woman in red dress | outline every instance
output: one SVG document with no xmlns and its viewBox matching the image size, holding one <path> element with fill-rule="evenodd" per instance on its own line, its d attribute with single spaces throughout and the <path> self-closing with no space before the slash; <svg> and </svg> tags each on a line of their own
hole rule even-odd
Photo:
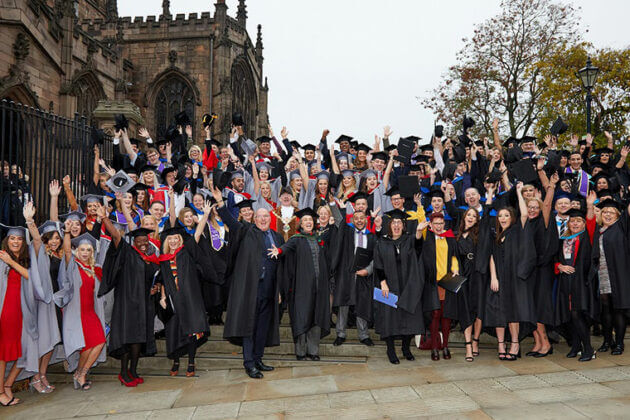
<svg viewBox="0 0 630 420">
<path fill-rule="evenodd" d="M 3 271 L 8 268 L 8 275 L 3 277 L 7 282 L 3 301 L 1 305 L 0 324 L 0 382 L 3 388 L 0 394 L 0 402 L 3 406 L 19 404 L 19 399 L 13 397 L 11 390 L 13 384 L 22 369 L 17 367 L 17 363 L 14 363 L 8 375 L 5 378 L 7 363 L 17 361 L 22 355 L 22 340 L 23 318 L 21 303 L 21 277 L 28 279 L 29 255 L 25 237 L 25 228 L 9 228 L 8 233 L 1 245 L 0 256 L 2 263 L 0 267 Z"/>
<path fill-rule="evenodd" d="M 95 289 L 98 290 L 102 274 L 101 267 L 94 267 L 94 259 L 96 244 L 96 239 L 89 234 L 84 234 L 71 240 L 71 236 L 67 228 L 64 238 L 64 252 L 66 264 L 71 264 L 73 245 L 75 249 L 74 259 L 81 279 L 81 286 L 79 292 L 81 324 L 83 335 L 84 346 L 81 350 L 78 365 L 74 375 L 74 383 L 75 389 L 89 390 L 92 383 L 85 378 L 90 368 L 97 360 L 105 344 L 105 336 L 101 321 L 95 311 Z"/>
</svg>

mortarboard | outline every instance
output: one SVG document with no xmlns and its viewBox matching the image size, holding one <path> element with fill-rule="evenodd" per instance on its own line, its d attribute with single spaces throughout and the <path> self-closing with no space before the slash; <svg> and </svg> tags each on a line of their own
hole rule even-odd
<svg viewBox="0 0 630 420">
<path fill-rule="evenodd" d="M 166 229 L 161 232 L 160 237 L 161 241 L 164 242 L 168 236 L 179 235 L 184 235 L 185 231 L 183 227 L 179 225 L 177 225 L 177 226 Z"/>
<path fill-rule="evenodd" d="M 293 170 L 295 171 L 290 172 L 289 176 L 290 180 L 295 180 L 293 179 L 301 178 L 301 174 L 300 171 L 296 169 L 297 170 Z"/>
<path fill-rule="evenodd" d="M 349 155 L 347 153 L 343 152 L 340 152 L 335 156 L 338 162 L 340 160 L 344 160 L 348 161 L 349 159 Z"/>
<path fill-rule="evenodd" d="M 395 186 L 391 188 L 384 194 L 387 196 L 391 197 L 394 195 L 398 194 L 401 195 L 399 187 Z"/>
<path fill-rule="evenodd" d="M 126 193 L 136 184 L 124 171 L 120 170 L 106 182 L 106 185 L 114 192 Z"/>
<path fill-rule="evenodd" d="M 314 151 L 316 150 L 316 146 L 311 144 L 307 144 L 304 146 L 302 146 L 302 149 L 306 151 L 307 150 Z"/>
<path fill-rule="evenodd" d="M 398 156 L 395 156 L 394 159 L 405 164 L 409 163 L 415 147 L 415 142 L 407 138 L 400 138 L 397 147 L 398 152 Z"/>
<path fill-rule="evenodd" d="M 259 145 L 263 143 L 270 143 L 271 139 L 267 136 L 261 136 L 256 139 L 256 141 Z"/>
<path fill-rule="evenodd" d="M 245 124 L 244 121 L 242 114 L 239 112 L 234 112 L 232 115 L 232 125 L 235 126 L 242 126 Z"/>
<path fill-rule="evenodd" d="M 104 204 L 104 200 L 103 202 L 104 197 L 103 195 L 91 194 L 85 194 L 79 199 L 82 201 L 86 203 L 95 203 Z"/>
<path fill-rule="evenodd" d="M 420 187 L 417 176 L 398 176 L 398 188 L 402 197 L 408 198 L 412 198 L 416 194 L 420 192 Z"/>
<path fill-rule="evenodd" d="M 111 220 L 112 225 L 118 230 L 120 231 L 127 232 L 128 228 L 128 223 L 123 223 L 115 220 Z"/>
<path fill-rule="evenodd" d="M 350 146 L 352 149 L 356 149 L 359 144 L 360 143 L 356 140 L 352 140 L 351 142 L 350 140 Z"/>
<path fill-rule="evenodd" d="M 531 136 L 523 136 L 519 141 L 520 144 L 532 142 L 533 144 L 537 139 L 538 138 Z"/>
<path fill-rule="evenodd" d="M 509 148 L 506 154 L 505 159 L 506 164 L 509 164 L 514 163 L 522 159 L 523 157 L 523 152 L 521 148 L 517 145 L 514 146 L 510 148 Z"/>
<path fill-rule="evenodd" d="M 271 173 L 272 169 L 273 169 L 271 165 L 270 165 L 266 162 L 263 161 L 261 162 L 256 163 L 256 168 L 258 171 L 265 170 L 270 173 Z"/>
<path fill-rule="evenodd" d="M 256 150 L 256 145 L 252 140 L 248 139 L 245 139 L 247 140 L 241 142 L 240 147 L 245 154 L 249 156 L 254 154 Z"/>
<path fill-rule="evenodd" d="M 608 207 L 612 207 L 618 210 L 620 210 L 620 203 L 614 200 L 609 198 L 604 200 L 597 204 L 597 208 L 603 209 Z"/>
<path fill-rule="evenodd" d="M 599 155 L 604 154 L 613 154 L 614 152 L 614 150 L 609 148 L 610 147 L 604 147 L 596 149 L 595 148 L 594 152 Z"/>
<path fill-rule="evenodd" d="M 506 148 L 510 147 L 511 143 L 513 145 L 517 145 L 519 140 L 512 136 L 511 136 L 501 145 Z"/>
<path fill-rule="evenodd" d="M 248 199 L 244 199 L 235 205 L 240 209 L 247 208 L 253 208 L 253 203 L 257 200 Z"/>
<path fill-rule="evenodd" d="M 608 196 L 612 198 L 613 194 L 611 190 L 609 189 L 604 189 L 596 192 L 598 198 L 600 198 Z"/>
<path fill-rule="evenodd" d="M 383 149 L 387 152 L 389 152 L 396 149 L 397 147 L 397 145 L 395 144 L 390 144 L 388 145 Z"/>
<path fill-rule="evenodd" d="M 129 123 L 124 114 L 116 114 L 114 118 L 115 118 L 115 122 L 114 126 L 117 131 L 124 129 L 129 127 Z"/>
<path fill-rule="evenodd" d="M 493 168 L 493 170 L 487 174 L 486 179 L 485 177 L 485 182 L 490 183 L 495 183 L 500 181 L 503 176 L 503 172 L 499 169 L 497 168 Z"/>
<path fill-rule="evenodd" d="M 388 157 L 387 153 L 380 151 L 378 152 L 376 152 L 372 153 L 372 160 L 378 159 L 383 161 L 386 162 L 388 161 Z"/>
<path fill-rule="evenodd" d="M 87 217 L 86 214 L 77 211 L 73 211 L 71 212 L 63 215 L 59 215 L 59 219 L 63 222 L 67 220 L 73 220 L 78 221 L 81 223 L 83 223 Z"/>
<path fill-rule="evenodd" d="M 241 178 L 244 178 L 244 174 L 242 170 L 236 170 L 232 172 L 231 171 L 230 181 Z"/>
<path fill-rule="evenodd" d="M 8 226 L 0 223 L 0 227 L 4 234 L 4 237 L 13 236 L 21 237 L 28 241 L 28 231 L 25 227 L 19 226 Z"/>
<path fill-rule="evenodd" d="M 154 232 L 153 230 L 141 227 L 127 233 L 128 237 L 135 238 L 144 236 L 148 236 Z"/>
<path fill-rule="evenodd" d="M 349 143 L 349 142 L 354 138 L 343 134 L 342 133 L 335 141 L 335 143 L 340 144 L 340 143 L 345 141 Z"/>
<path fill-rule="evenodd" d="M 431 144 L 427 144 L 419 146 L 419 149 L 423 152 L 429 151 L 433 151 L 433 145 Z"/>
<path fill-rule="evenodd" d="M 83 234 L 77 237 L 72 239 L 71 242 L 72 247 L 77 248 L 81 245 L 87 244 L 92 246 L 92 247 L 95 251 L 97 247 L 97 239 L 89 233 L 83 233 Z"/>
<path fill-rule="evenodd" d="M 219 147 L 223 144 L 219 141 L 213 138 L 206 140 L 206 144 L 213 145 Z"/>
<path fill-rule="evenodd" d="M 579 209 L 573 208 L 571 209 L 564 214 L 570 218 L 575 217 L 579 217 L 585 219 L 586 217 L 585 212 Z"/>
<path fill-rule="evenodd" d="M 510 174 L 518 181 L 528 184 L 538 180 L 538 175 L 534 166 L 534 161 L 530 159 L 522 159 L 522 160 L 515 162 L 510 165 L 509 170 Z"/>
<path fill-rule="evenodd" d="M 465 134 L 463 134 L 458 136 L 459 143 L 466 147 L 468 147 L 472 144 L 472 140 Z"/>
<path fill-rule="evenodd" d="M 187 111 L 182 111 L 179 113 L 174 116 L 177 125 L 183 127 L 187 126 L 192 124 L 190 118 L 186 112 Z"/>
<path fill-rule="evenodd" d="M 102 144 L 104 143 L 105 134 L 103 130 L 92 127 L 91 130 L 91 134 L 92 146 Z"/>
<path fill-rule="evenodd" d="M 436 197 L 444 199 L 445 197 L 444 193 L 441 189 L 437 188 L 433 188 L 428 194 L 428 197 L 432 198 Z"/>
<path fill-rule="evenodd" d="M 558 116 L 558 117 L 553 124 L 550 130 L 550 132 L 553 136 L 557 136 L 566 132 L 568 128 L 568 125 L 564 122 L 560 116 Z"/>
<path fill-rule="evenodd" d="M 295 140 L 291 140 L 293 141 L 290 141 L 291 146 L 298 150 L 302 147 L 301 146 L 299 142 Z"/>
<path fill-rule="evenodd" d="M 63 230 L 62 226 L 60 222 L 50 221 L 51 220 L 47 221 L 38 228 L 40 235 L 44 235 L 51 232 L 55 232 L 55 231 L 61 236 L 63 236 Z"/>
<path fill-rule="evenodd" d="M 387 215 L 392 219 L 401 219 L 399 220 L 405 221 L 408 217 L 407 213 L 399 209 L 394 209 L 384 213 Z"/>
<path fill-rule="evenodd" d="M 362 172 L 361 172 L 360 176 L 361 178 L 365 178 L 372 177 L 372 176 L 377 177 L 377 172 L 371 169 L 367 169 Z"/>
<path fill-rule="evenodd" d="M 360 191 L 351 196 L 349 199 L 352 203 L 356 203 L 357 200 L 362 199 L 368 200 L 368 196 L 369 197 L 367 193 Z"/>
<path fill-rule="evenodd" d="M 211 126 L 218 117 L 216 113 L 208 114 L 207 113 L 202 116 L 202 125 L 204 128 L 208 126 Z"/>
<path fill-rule="evenodd" d="M 308 207 L 305 208 L 300 210 L 295 213 L 295 217 L 301 218 L 305 216 L 311 216 L 315 222 L 318 218 L 318 215 L 312 208 Z"/>
<path fill-rule="evenodd" d="M 350 169 L 346 169 L 340 172 L 343 177 L 354 177 L 355 173 L 355 171 Z"/>
<path fill-rule="evenodd" d="M 406 140 L 413 141 L 411 142 L 418 143 L 421 139 L 422 141 L 422 138 L 414 135 L 411 135 L 404 138 Z"/>
<path fill-rule="evenodd" d="M 444 129 L 443 125 L 436 125 L 434 129 L 434 133 L 435 137 L 440 138 L 444 135 L 443 134 Z"/>
<path fill-rule="evenodd" d="M 363 143 L 361 143 L 354 147 L 357 152 L 360 151 L 364 151 L 367 153 L 369 153 L 371 149 L 371 148 Z"/>
<path fill-rule="evenodd" d="M 316 175 L 316 179 L 319 180 L 323 179 L 328 180 L 330 179 L 330 174 L 326 171 L 321 171 Z"/>
<path fill-rule="evenodd" d="M 474 120 L 471 118 L 464 115 L 463 122 L 463 130 L 466 135 L 468 129 L 473 127 L 475 124 Z"/>
<path fill-rule="evenodd" d="M 163 184 L 166 184 L 166 178 L 169 173 L 176 172 L 177 170 L 178 169 L 170 165 L 170 167 L 163 168 L 165 169 L 160 174 L 162 181 Z"/>
</svg>

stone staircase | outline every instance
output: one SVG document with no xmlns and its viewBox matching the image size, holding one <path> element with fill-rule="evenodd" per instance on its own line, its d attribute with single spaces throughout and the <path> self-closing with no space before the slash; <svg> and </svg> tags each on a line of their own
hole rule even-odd
<svg viewBox="0 0 630 420">
<path fill-rule="evenodd" d="M 276 367 L 327 366 L 325 365 L 366 363 L 369 357 L 384 357 L 386 353 L 386 347 L 372 328 L 370 335 L 375 343 L 374 347 L 368 347 L 359 342 L 356 328 L 347 329 L 347 341 L 342 346 L 333 346 L 336 335 L 333 327 L 328 336 L 323 339 L 320 345 L 320 361 L 297 361 L 294 352 L 294 345 L 288 316 L 285 312 L 280 325 L 280 346 L 266 348 L 264 361 Z M 195 361 L 197 371 L 205 371 L 235 369 L 242 368 L 242 348 L 231 344 L 223 339 L 223 325 L 212 325 L 210 337 L 207 342 L 198 349 Z M 166 356 L 166 342 L 163 338 L 156 341 L 158 352 L 154 357 L 140 358 L 138 370 L 145 376 L 167 376 L 172 363 Z M 101 375 L 114 378 L 119 372 L 119 360 L 109 358 L 90 372 L 94 375 Z M 61 364 L 50 367 L 49 374 L 55 381 L 71 381 L 71 377 L 64 372 Z M 464 337 L 457 327 L 450 335 L 449 346 L 455 348 L 464 346 Z M 494 348 L 496 341 L 493 337 L 483 334 L 481 338 L 481 347 Z M 184 356 L 180 370 L 180 377 L 186 368 L 186 359 Z"/>
</svg>

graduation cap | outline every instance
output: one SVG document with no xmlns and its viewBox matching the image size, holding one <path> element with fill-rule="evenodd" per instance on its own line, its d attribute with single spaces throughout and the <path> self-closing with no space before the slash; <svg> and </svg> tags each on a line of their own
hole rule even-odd
<svg viewBox="0 0 630 420">
<path fill-rule="evenodd" d="M 399 187 L 395 186 L 391 188 L 384 194 L 387 196 L 391 197 L 398 194 L 398 195 L 402 195 L 401 194 Z"/>
<path fill-rule="evenodd" d="M 372 160 L 378 159 L 387 162 L 388 158 L 388 157 L 387 153 L 380 151 L 378 152 L 376 152 L 372 153 Z"/>
<path fill-rule="evenodd" d="M 241 178 L 244 178 L 244 174 L 242 170 L 236 170 L 231 172 L 230 181 Z"/>
<path fill-rule="evenodd" d="M 404 138 L 406 140 L 412 141 L 414 143 L 418 143 L 423 138 L 413 135 L 411 135 Z"/>
<path fill-rule="evenodd" d="M 530 159 L 523 159 L 519 161 L 511 164 L 509 168 L 509 171 L 514 178 L 518 181 L 528 184 L 538 180 L 538 176 L 535 168 L 534 167 L 534 161 Z"/>
<path fill-rule="evenodd" d="M 459 145 L 455 146 L 453 149 L 453 155 L 455 162 L 460 163 L 466 160 L 466 151 L 463 145 Z"/>
<path fill-rule="evenodd" d="M 384 148 L 385 152 L 389 152 L 396 149 L 397 147 L 397 145 L 395 144 L 389 144 Z"/>
<path fill-rule="evenodd" d="M 363 143 L 361 143 L 354 147 L 357 152 L 360 151 L 364 151 L 367 153 L 369 153 L 371 149 L 371 148 Z"/>
<path fill-rule="evenodd" d="M 114 192 L 126 193 L 136 184 L 124 171 L 120 170 L 105 183 Z"/>
<path fill-rule="evenodd" d="M 258 171 L 265 170 L 270 173 L 271 173 L 272 169 L 273 169 L 271 165 L 270 165 L 266 162 L 263 161 L 261 162 L 256 163 L 256 168 Z"/>
<path fill-rule="evenodd" d="M 148 236 L 154 232 L 153 230 L 141 227 L 127 233 L 128 237 L 135 238 L 144 236 Z"/>
<path fill-rule="evenodd" d="M 557 136 L 564 133 L 568 130 L 568 125 L 564 122 L 560 116 L 558 116 L 558 117 L 553 124 L 550 130 L 550 132 L 553 136 Z"/>
<path fill-rule="evenodd" d="M 91 135 L 92 145 L 100 145 L 104 144 L 105 134 L 103 130 L 92 127 L 91 130 Z"/>
<path fill-rule="evenodd" d="M 299 178 L 301 178 L 301 174 L 299 170 L 296 169 L 296 170 L 290 172 L 289 175 L 289 179 L 291 180 Z"/>
<path fill-rule="evenodd" d="M 372 176 L 377 177 L 377 172 L 372 169 L 367 169 L 362 172 L 361 171 L 360 177 L 363 178 L 367 178 Z"/>
<path fill-rule="evenodd" d="M 213 171 L 212 176 L 213 182 L 213 186 L 218 189 L 221 190 L 227 186 L 231 180 L 231 173 L 223 171 L 217 167 Z"/>
<path fill-rule="evenodd" d="M 606 179 L 609 183 L 609 175 L 607 172 L 603 171 L 601 172 L 599 172 L 590 179 L 590 182 L 594 185 L 596 185 L 598 180 L 604 178 L 602 179 Z"/>
<path fill-rule="evenodd" d="M 465 134 L 463 134 L 458 136 L 459 143 L 466 147 L 468 147 L 472 144 L 472 140 Z"/>
<path fill-rule="evenodd" d="M 574 195 L 563 190 L 558 190 L 554 195 L 554 202 L 560 199 L 565 198 L 571 200 L 569 201 L 573 200 L 574 196 Z"/>
<path fill-rule="evenodd" d="M 242 126 L 245 124 L 244 121 L 242 114 L 239 112 L 234 112 L 232 115 L 232 125 L 235 126 Z"/>
<path fill-rule="evenodd" d="M 485 182 L 488 183 L 493 183 L 493 184 L 498 182 L 502 179 L 503 175 L 503 171 L 497 168 L 493 168 L 493 170 L 486 175 Z"/>
<path fill-rule="evenodd" d="M 160 173 L 161 179 L 163 184 L 166 184 L 167 175 L 170 173 L 178 171 L 176 170 L 178 169 L 172 166 L 171 166 L 163 169 L 164 170 Z"/>
<path fill-rule="evenodd" d="M 431 189 L 427 195 L 429 196 L 427 197 L 433 198 L 435 197 L 444 199 L 445 197 L 444 192 L 439 188 L 434 188 L 432 189 Z"/>
<path fill-rule="evenodd" d="M 400 138 L 397 147 L 398 155 L 393 158 L 398 161 L 406 164 L 410 162 L 415 146 L 415 142 L 407 138 Z"/>
<path fill-rule="evenodd" d="M 418 164 L 412 164 L 408 166 L 410 167 L 409 168 L 410 172 L 414 172 L 419 171 L 421 170 L 421 166 Z"/>
<path fill-rule="evenodd" d="M 483 147 L 484 145 L 484 144 L 483 140 L 476 140 L 478 141 L 474 141 L 474 144 L 479 147 Z"/>
<path fill-rule="evenodd" d="M 430 159 L 428 156 L 422 155 L 417 155 L 415 159 L 417 163 L 424 163 L 429 164 Z"/>
<path fill-rule="evenodd" d="M 571 152 L 567 150 L 561 150 L 560 152 L 560 156 L 563 157 L 569 158 L 571 154 Z"/>
<path fill-rule="evenodd" d="M 129 123 L 124 114 L 116 114 L 114 118 L 115 118 L 115 122 L 114 126 L 117 131 L 124 129 L 129 127 Z"/>
<path fill-rule="evenodd" d="M 423 152 L 429 151 L 433 151 L 433 145 L 431 144 L 427 144 L 419 146 L 419 149 Z"/>
<path fill-rule="evenodd" d="M 343 134 L 342 133 L 335 141 L 335 143 L 340 144 L 345 141 L 349 143 L 354 138 Z"/>
<path fill-rule="evenodd" d="M 261 136 L 256 139 L 256 143 L 260 144 L 259 145 L 263 143 L 270 143 L 271 141 L 271 139 L 267 136 Z"/>
<path fill-rule="evenodd" d="M 307 144 L 304 146 L 302 146 L 302 149 L 306 151 L 307 150 L 314 151 L 316 150 L 316 146 L 311 144 Z"/>
<path fill-rule="evenodd" d="M 344 160 L 349 161 L 350 159 L 348 154 L 344 152 L 339 152 L 336 156 L 337 161 L 342 160 Z"/>
<path fill-rule="evenodd" d="M 537 137 L 529 136 L 523 136 L 520 140 L 519 138 L 519 142 L 522 146 L 523 143 L 530 143 L 528 142 L 534 143 L 537 139 Z"/>
<path fill-rule="evenodd" d="M 316 175 L 316 179 L 319 180 L 323 179 L 328 180 L 330 179 L 330 174 L 326 171 L 321 171 Z"/>
<path fill-rule="evenodd" d="M 87 217 L 86 214 L 82 213 L 78 211 L 73 211 L 71 212 L 63 215 L 59 215 L 59 219 L 63 222 L 67 220 L 80 221 L 78 222 L 83 223 Z"/>
<path fill-rule="evenodd" d="M 123 232 L 127 232 L 128 228 L 128 223 L 123 223 L 116 220 L 111 220 L 112 225 L 118 230 Z"/>
<path fill-rule="evenodd" d="M 384 213 L 387 215 L 393 220 L 394 219 L 398 219 L 404 221 L 408 218 L 408 217 L 407 213 L 399 209 L 394 209 Z"/>
<path fill-rule="evenodd" d="M 438 138 L 441 138 L 443 135 L 444 129 L 443 125 L 436 125 L 434 129 L 434 136 Z"/>
<path fill-rule="evenodd" d="M 511 146 L 509 145 L 517 145 L 518 143 L 518 139 L 512 136 L 510 136 L 502 145 L 503 147 L 508 148 Z"/>
<path fill-rule="evenodd" d="M 358 191 L 360 192 L 357 192 L 350 197 L 349 196 L 349 201 L 353 202 L 351 203 L 356 203 L 357 200 L 362 199 L 368 200 L 369 197 L 368 194 L 362 191 Z"/>
<path fill-rule="evenodd" d="M 523 152 L 522 150 L 519 146 L 515 145 L 515 146 L 509 149 L 506 154 L 505 159 L 506 164 L 509 164 L 514 163 L 522 159 L 523 157 Z"/>
<path fill-rule="evenodd" d="M 537 145 L 539 149 L 543 150 L 549 147 L 549 145 L 544 141 L 543 141 Z"/>
<path fill-rule="evenodd" d="M 594 151 L 597 155 L 606 154 L 611 154 L 611 156 L 614 152 L 614 150 L 608 147 L 604 147 L 596 149 Z"/>
<path fill-rule="evenodd" d="M 289 142 L 293 148 L 294 147 L 297 150 L 299 150 L 301 147 L 300 143 L 298 141 L 294 140 L 293 140 Z"/>
<path fill-rule="evenodd" d="M 412 198 L 416 194 L 420 192 L 420 187 L 417 176 L 398 176 L 398 188 L 402 197 L 408 198 Z"/>
<path fill-rule="evenodd" d="M 473 127 L 475 124 L 474 120 L 471 118 L 464 115 L 463 122 L 463 130 L 464 134 L 466 134 L 468 129 Z"/>
<path fill-rule="evenodd" d="M 161 232 L 160 237 L 161 241 L 164 242 L 169 236 L 178 235 L 184 235 L 185 231 L 183 227 L 179 225 L 176 225 L 176 226 L 166 229 Z"/>
<path fill-rule="evenodd" d="M 219 147 L 223 144 L 219 141 L 213 138 L 206 140 L 206 143 L 210 144 L 211 146 L 213 145 Z"/>
<path fill-rule="evenodd" d="M 584 211 L 580 209 L 573 208 L 568 211 L 564 214 L 566 215 L 570 218 L 575 217 L 579 217 L 585 219 L 586 219 L 586 215 Z"/>
<path fill-rule="evenodd" d="M 302 217 L 306 216 L 310 216 L 312 217 L 314 221 L 318 219 L 318 215 L 312 208 L 308 207 L 305 208 L 300 210 L 296 212 L 295 211 L 295 216 L 301 219 Z"/>
<path fill-rule="evenodd" d="M 95 251 L 97 247 L 97 239 L 89 233 L 83 233 L 83 234 L 77 237 L 72 239 L 71 242 L 72 247 L 77 248 L 82 245 L 87 244 L 91 246 Z"/>
<path fill-rule="evenodd" d="M 190 118 L 186 112 L 187 111 L 182 111 L 177 114 L 174 116 L 177 125 L 184 127 L 192 124 Z"/>
<path fill-rule="evenodd" d="M 354 177 L 355 173 L 355 171 L 350 169 L 346 169 L 341 171 L 341 175 L 344 177 Z"/>
<path fill-rule="evenodd" d="M 63 230 L 62 225 L 60 222 L 52 221 L 48 220 L 38 228 L 39 234 L 43 236 L 44 235 L 51 232 L 56 232 L 61 236 L 63 236 Z"/>
<path fill-rule="evenodd" d="M 80 199 L 81 201 L 86 203 L 87 204 L 92 203 L 96 203 L 103 204 L 104 202 L 104 197 L 103 195 L 91 194 L 85 194 L 87 195 L 83 195 Z"/>
<path fill-rule="evenodd" d="M 178 171 L 177 181 L 175 183 L 172 187 L 174 192 L 178 194 L 182 194 L 188 184 L 188 182 L 185 177 L 185 172 L 183 169 Z"/>
<path fill-rule="evenodd" d="M 354 141 L 350 141 L 350 146 L 352 149 L 356 149 L 358 147 L 359 143 L 357 140 L 352 140 Z"/>
<path fill-rule="evenodd" d="M 597 208 L 603 209 L 608 207 L 612 207 L 618 210 L 621 210 L 621 204 L 614 200 L 609 198 L 604 200 L 597 204 Z"/>
<path fill-rule="evenodd" d="M 245 139 L 247 140 L 241 142 L 240 146 L 243 152 L 247 155 L 252 155 L 255 153 L 256 149 L 256 145 L 252 140 L 248 139 Z"/>
<path fill-rule="evenodd" d="M 445 179 L 451 180 L 452 181 L 455 177 L 455 173 L 457 169 L 457 165 L 452 163 L 446 163 L 442 171 L 442 177 Z"/>
<path fill-rule="evenodd" d="M 212 125 L 214 122 L 218 117 L 216 113 L 208 114 L 207 113 L 202 116 L 202 125 L 204 128 Z"/>
<path fill-rule="evenodd" d="M 164 137 L 160 138 L 156 143 L 157 146 L 165 145 L 166 143 L 173 142 L 175 138 L 179 135 L 179 131 L 178 131 L 176 126 L 172 124 L 167 127 L 167 128 L 164 134 Z"/>
<path fill-rule="evenodd" d="M 25 227 L 19 226 L 8 226 L 0 223 L 0 227 L 3 233 L 4 233 L 4 237 L 13 236 L 21 237 L 28 241 L 28 231 Z"/>
<path fill-rule="evenodd" d="M 598 198 L 607 197 L 605 196 L 611 197 L 613 196 L 613 192 L 609 189 L 604 189 L 596 192 Z"/>
<path fill-rule="evenodd" d="M 244 199 L 235 205 L 240 209 L 247 208 L 253 208 L 253 203 L 257 201 L 256 200 L 248 199 Z"/>
</svg>

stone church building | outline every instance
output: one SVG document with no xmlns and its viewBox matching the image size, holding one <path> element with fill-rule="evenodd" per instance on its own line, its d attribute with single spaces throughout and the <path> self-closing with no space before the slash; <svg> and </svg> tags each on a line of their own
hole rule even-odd
<svg viewBox="0 0 630 420">
<path fill-rule="evenodd" d="M 216 0 L 213 13 L 209 12 L 171 15 L 169 1 L 162 1 L 162 15 L 142 17 L 119 17 L 116 0 L 0 0 L 0 99 L 8 99 L 70 118 L 76 113 L 84 115 L 90 124 L 111 130 L 114 114 L 124 113 L 131 122 L 131 134 L 135 136 L 137 127 L 146 126 L 153 138 L 158 138 L 177 113 L 184 110 L 195 123 L 193 138 L 200 143 L 205 137 L 199 122 L 204 113 L 216 112 L 220 117 L 213 128 L 213 136 L 224 141 L 229 136 L 232 112 L 241 112 L 244 118 L 246 133 L 251 139 L 266 133 L 268 120 L 267 107 L 268 85 L 263 73 L 263 44 L 260 24 L 254 42 L 246 30 L 247 13 L 245 0 L 239 0 L 235 18 L 229 15 L 225 0 Z"/>
</svg>

